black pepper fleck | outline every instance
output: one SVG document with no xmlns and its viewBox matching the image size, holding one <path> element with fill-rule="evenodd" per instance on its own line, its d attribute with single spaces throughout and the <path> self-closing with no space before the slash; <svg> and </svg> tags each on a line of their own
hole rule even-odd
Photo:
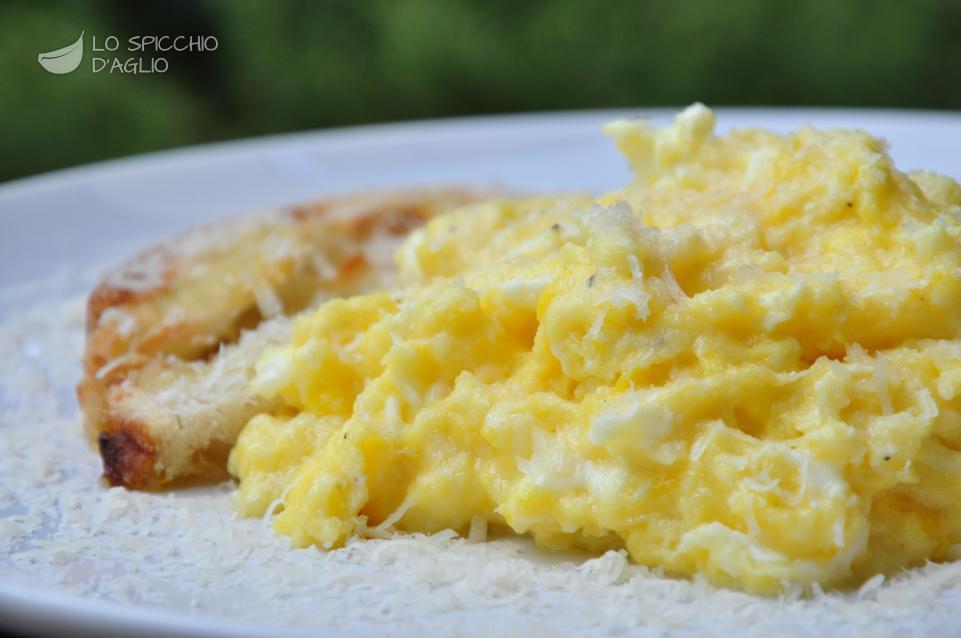
<svg viewBox="0 0 961 638">
<path fill-rule="evenodd" d="M 891 458 L 891 456 L 889 455 L 885 455 L 884 457 L 884 461 L 889 461 Z"/>
<path fill-rule="evenodd" d="M 587 285 L 590 289 L 593 285 L 595 280 L 596 274 L 592 274 L 588 279 L 587 281 Z"/>
<path fill-rule="evenodd" d="M 551 225 L 550 229 L 555 232 L 558 232 L 560 229 L 560 225 L 559 223 L 555 223 Z"/>
<path fill-rule="evenodd" d="M 846 201 L 846 206 L 850 208 L 851 207 L 853 207 L 853 203 L 849 201 L 847 203 Z"/>
</svg>

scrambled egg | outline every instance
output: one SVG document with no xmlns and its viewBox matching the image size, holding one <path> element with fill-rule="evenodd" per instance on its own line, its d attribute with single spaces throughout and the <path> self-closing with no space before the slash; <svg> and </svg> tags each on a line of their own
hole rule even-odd
<svg viewBox="0 0 961 638">
<path fill-rule="evenodd" d="M 398 256 L 403 284 L 394 290 L 329 302 L 298 321 L 292 344 L 262 356 L 254 383 L 258 393 L 281 397 L 288 410 L 252 419 L 231 455 L 230 470 L 240 478 L 238 508 L 248 515 L 278 509 L 274 527 L 297 545 L 337 546 L 352 536 L 390 527 L 428 532 L 487 523 L 530 535 L 545 548 L 625 548 L 635 561 L 678 575 L 705 574 L 713 583 L 773 594 L 785 584 L 847 586 L 879 574 L 954 556 L 961 531 L 961 187 L 947 177 L 897 172 L 880 141 L 860 132 L 804 130 L 789 136 L 747 129 L 716 137 L 712 111 L 695 104 L 662 131 L 641 120 L 616 121 L 606 128 L 637 174 L 631 185 L 598 199 L 561 198 L 495 201 L 467 207 L 437 219 L 410 237 Z"/>
</svg>

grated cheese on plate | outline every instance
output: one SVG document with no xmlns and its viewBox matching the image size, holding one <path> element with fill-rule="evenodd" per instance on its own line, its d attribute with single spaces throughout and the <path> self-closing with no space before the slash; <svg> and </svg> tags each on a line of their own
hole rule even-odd
<svg viewBox="0 0 961 638">
<path fill-rule="evenodd" d="M 326 554 L 315 549 L 294 550 L 258 520 L 236 518 L 229 501 L 232 483 L 159 494 L 105 488 L 99 481 L 99 458 L 84 439 L 73 395 L 83 343 L 83 296 L 93 278 L 62 275 L 32 288 L 44 295 L 0 292 L 0 378 L 0 584 L 26 583 L 95 600 L 144 606 L 184 617 L 246 623 L 254 633 L 276 635 L 277 626 L 296 632 L 323 630 L 328 635 L 384 632 L 393 635 L 503 635 L 507 632 L 537 635 L 664 635 L 687 631 L 708 635 L 766 636 L 825 632 L 899 636 L 936 634 L 957 628 L 956 610 L 961 602 L 961 564 L 933 565 L 888 580 L 872 578 L 858 593 L 797 592 L 776 601 L 713 588 L 701 581 L 674 580 L 629 563 L 623 553 L 610 552 L 598 558 L 540 553 L 524 540 L 490 536 L 483 520 L 471 525 L 471 539 L 460 539 L 451 532 L 361 540 Z"/>
</svg>

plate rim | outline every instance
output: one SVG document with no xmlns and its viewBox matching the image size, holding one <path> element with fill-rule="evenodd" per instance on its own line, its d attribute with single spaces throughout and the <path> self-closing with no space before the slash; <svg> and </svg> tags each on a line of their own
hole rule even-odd
<svg viewBox="0 0 961 638">
<path fill-rule="evenodd" d="M 184 615 L 173 610 L 140 603 L 125 603 L 64 592 L 50 587 L 41 587 L 8 579 L 0 579 L 0 627 L 37 634 L 85 636 L 161 636 L 165 638 L 228 638 L 232 637 L 249 638 L 268 636 L 296 636 L 307 635 L 307 631 L 292 627 L 251 622 L 241 622 L 213 614 L 202 616 Z M 327 629 L 324 635 L 338 635 Z"/>
<path fill-rule="evenodd" d="M 580 119 L 586 120 L 613 119 L 621 117 L 647 117 L 662 119 L 674 115 L 687 107 L 657 106 L 630 106 L 626 107 L 525 112 L 402 120 L 275 133 L 193 144 L 111 158 L 53 170 L 0 182 L 0 205 L 7 198 L 27 196 L 32 192 L 62 183 L 66 185 L 79 182 L 97 173 L 108 172 L 122 173 L 191 160 L 217 160 L 230 156 L 251 155 L 273 146 L 291 146 L 330 143 L 346 137 L 350 141 L 367 137 L 399 137 L 426 129 L 433 134 L 455 132 L 459 129 L 529 124 L 563 124 Z M 961 125 L 961 111 L 926 109 L 843 107 L 763 106 L 711 106 L 722 126 L 727 117 L 793 117 L 804 123 L 804 118 L 827 119 L 834 117 L 861 117 L 871 120 L 884 119 L 913 120 L 938 120 Z"/>
</svg>

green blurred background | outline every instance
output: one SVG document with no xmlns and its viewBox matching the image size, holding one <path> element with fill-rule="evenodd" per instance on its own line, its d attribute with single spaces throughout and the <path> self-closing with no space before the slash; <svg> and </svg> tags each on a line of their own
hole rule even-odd
<svg viewBox="0 0 961 638">
<path fill-rule="evenodd" d="M 713 105 L 808 105 L 961 109 L 961 0 L 777 1 L 704 0 L 595 2 L 566 0 L 544 2 L 443 0 L 207 1 L 128 2 L 115 0 L 69 3 L 4 0 L 0 4 L 0 123 L 0 181 L 91 161 L 183 145 L 278 132 L 405 119 L 506 112 L 629 106 L 682 105 L 697 100 Z M 75 41 L 81 30 L 102 40 L 106 36 L 205 34 L 219 38 L 219 49 L 212 53 L 167 54 L 169 72 L 151 75 L 92 74 L 88 53 L 77 72 L 60 76 L 48 74 L 37 64 L 37 55 Z"/>
</svg>

